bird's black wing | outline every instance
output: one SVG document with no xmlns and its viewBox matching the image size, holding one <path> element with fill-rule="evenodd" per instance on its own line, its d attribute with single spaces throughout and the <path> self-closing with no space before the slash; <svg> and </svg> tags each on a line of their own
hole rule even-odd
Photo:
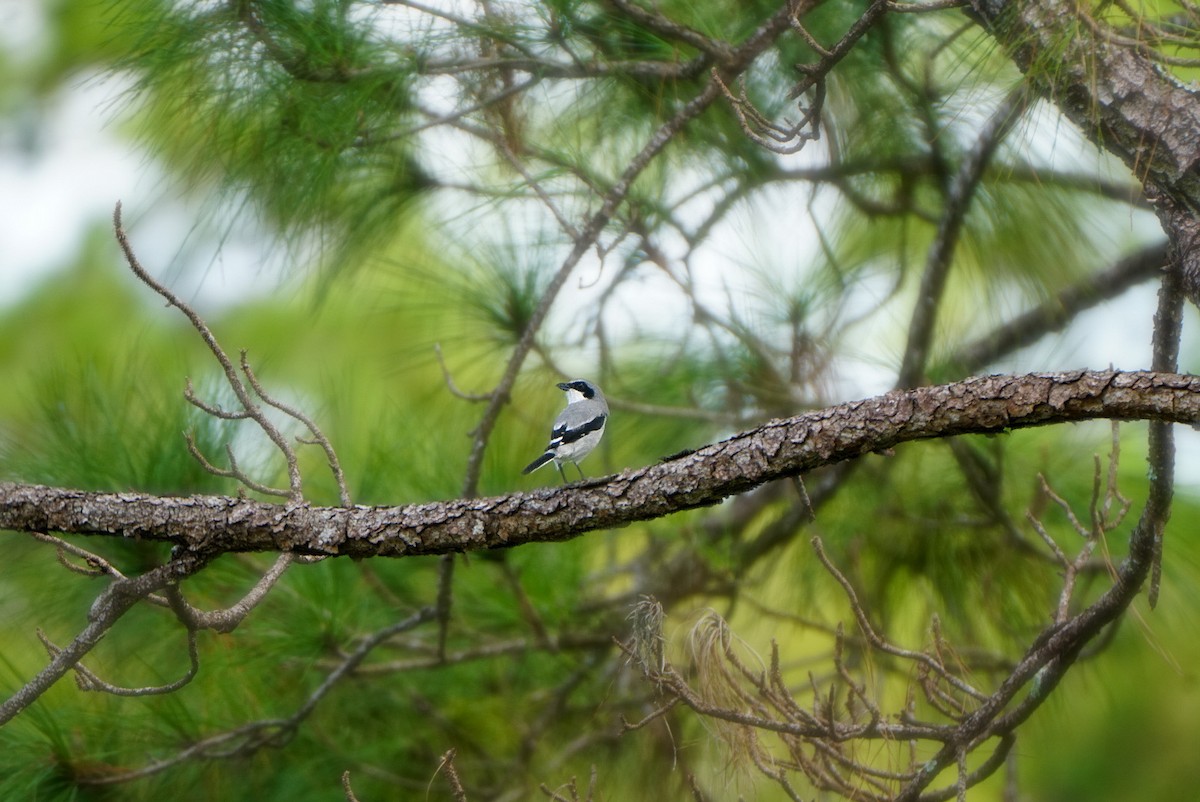
<svg viewBox="0 0 1200 802">
<path fill-rule="evenodd" d="M 577 426 L 569 427 L 564 423 L 554 427 L 548 449 L 553 449 L 565 444 L 574 443 L 590 433 L 598 431 L 604 427 L 607 417 L 603 413 Z"/>
</svg>

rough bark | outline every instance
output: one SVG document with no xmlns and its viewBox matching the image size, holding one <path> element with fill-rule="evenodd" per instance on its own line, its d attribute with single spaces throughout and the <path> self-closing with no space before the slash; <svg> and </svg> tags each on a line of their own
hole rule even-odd
<svg viewBox="0 0 1200 802">
<path fill-rule="evenodd" d="M 1098 146 L 1120 157 L 1146 188 L 1148 198 L 1160 205 L 1159 214 L 1175 247 L 1187 296 L 1200 306 L 1200 191 L 1200 87 L 1184 84 L 1170 76 L 1142 50 L 1107 40 L 1105 24 L 1090 17 L 1081 5 L 1062 0 L 970 0 L 975 11 L 1037 91 L 1051 101 Z"/>
<path fill-rule="evenodd" d="M 509 547 L 526 543 L 565 540 L 582 534 L 712 504 L 761 484 L 915 440 L 972 433 L 999 433 L 1011 429 L 1099 418 L 1192 422 L 1200 419 L 1200 378 L 1167 373 L 1081 371 L 977 378 L 953 384 L 901 391 L 780 420 L 651 466 L 571 486 L 502 496 L 390 507 L 317 507 L 304 504 L 274 505 L 251 500 L 215 496 L 159 497 L 135 493 L 107 493 L 0 483 L 0 529 L 46 531 L 164 541 L 204 554 L 232 551 L 288 551 L 309 554 L 400 557 Z"/>
</svg>

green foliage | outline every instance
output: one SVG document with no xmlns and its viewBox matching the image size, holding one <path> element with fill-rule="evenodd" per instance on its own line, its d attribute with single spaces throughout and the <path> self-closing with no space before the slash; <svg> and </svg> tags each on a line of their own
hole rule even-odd
<svg viewBox="0 0 1200 802">
<path fill-rule="evenodd" d="M 254 213 L 301 245 L 314 234 L 340 267 L 354 264 L 361 250 L 384 239 L 410 204 L 431 184 L 413 158 L 411 143 L 403 133 L 411 108 L 408 73 L 414 54 L 398 56 L 371 40 L 369 21 L 350 14 L 350 3 L 323 0 L 302 6 L 291 2 L 238 3 L 185 9 L 163 2 L 148 20 L 120 11 L 112 24 L 135 42 L 116 66 L 135 74 L 141 134 L 193 189 L 219 187 L 221 196 L 233 202 L 248 193 Z"/>
<path fill-rule="evenodd" d="M 94 489 L 122 490 L 136 488 L 154 492 L 228 491 L 231 485 L 205 473 L 183 448 L 182 432 L 191 431 L 206 453 L 219 453 L 232 439 L 232 431 L 181 402 L 186 363 L 197 356 L 197 343 L 184 343 L 178 325 L 166 325 L 136 298 L 130 280 L 117 281 L 111 271 L 111 261 L 100 259 L 94 249 L 98 241 L 93 238 L 78 265 L 52 278 L 0 322 L 0 363 L 13 374 L 0 444 L 0 469 L 4 478 Z M 144 348 L 130 348 L 124 337 L 147 344 Z"/>
<path fill-rule="evenodd" d="M 194 761 L 113 789 L 87 782 L 168 758 L 205 737 L 258 720 L 291 716 L 360 639 L 435 601 L 443 563 L 435 559 L 297 564 L 235 633 L 200 633 L 201 673 L 178 694 L 121 699 L 60 684 L 0 732 L 0 799 L 329 799 L 346 769 L 361 800 L 442 795 L 441 755 L 454 746 L 472 800 L 551 786 L 597 766 L 604 798 L 691 798 L 675 759 L 724 792 L 775 798 L 733 764 L 694 719 L 612 738 L 621 715 L 638 720 L 661 702 L 612 647 L 634 599 L 654 592 L 670 605 L 669 654 L 688 666 L 687 622 L 712 605 L 760 655 L 776 640 L 801 707 L 836 625 L 847 625 L 849 661 L 899 707 L 910 680 L 862 647 L 843 592 L 813 556 L 808 537 L 818 533 L 878 629 L 908 649 L 941 639 L 968 664 L 981 652 L 1019 655 L 1056 605 L 1062 573 L 1023 515 L 1030 509 L 1069 554 L 1082 544 L 1034 479 L 1040 472 L 1083 519 L 1094 481 L 1092 454 L 1109 446 L 1101 426 L 901 446 L 894 454 L 866 456 L 813 520 L 800 482 L 617 532 L 457 561 L 445 663 L 433 626 L 380 645 L 361 673 L 342 680 L 295 732 L 231 760 Z M 399 504 L 455 497 L 482 407 L 452 392 L 483 394 L 493 388 L 575 239 L 546 207 L 581 228 L 649 137 L 707 84 L 711 71 L 670 72 L 702 54 L 693 43 L 596 2 L 487 3 L 469 26 L 444 16 L 408 27 L 396 7 L 330 0 L 201 3 L 65 1 L 54 6 L 55 45 L 40 67 L 39 93 L 93 64 L 132 76 L 128 125 L 178 185 L 223 211 L 252 216 L 295 252 L 295 278 L 282 294 L 207 312 L 206 318 L 231 355 L 242 348 L 268 391 L 314 417 L 337 448 L 355 504 Z M 609 435 L 586 465 L 590 475 L 644 465 L 764 420 L 840 400 L 860 379 L 848 365 L 895 368 L 918 281 L 948 203 L 947 188 L 997 99 L 1021 78 L 979 32 L 963 33 L 959 16 L 893 13 L 854 46 L 826 81 L 819 139 L 797 158 L 755 145 L 725 98 L 692 122 L 640 176 L 585 260 L 603 254 L 585 280 L 572 274 L 488 444 L 479 492 L 496 495 L 557 480 L 520 474 L 562 402 L 552 383 L 579 366 L 615 399 Z M 251 425 L 208 417 L 182 399 L 187 376 L 205 403 L 233 406 L 224 378 L 192 329 L 119 268 L 108 229 L 98 229 L 71 264 L 0 317 L 0 479 L 165 494 L 237 492 L 187 454 L 183 432 L 214 465 L 228 467 L 227 448 L 257 481 L 284 484 L 283 463 Z M 1194 665 L 1196 545 L 1187 538 L 1196 500 L 1180 499 L 1169 536 L 1164 597 L 1182 599 L 1167 616 L 1127 626 L 1018 747 L 1038 794 L 1123 799 L 1196 772 L 1164 746 L 1192 739 L 1195 716 L 1186 672 L 1175 676 L 1158 664 Z M 1042 134 L 1031 125 L 1012 134 L 974 192 L 941 306 L 930 377 L 958 378 L 945 355 L 1113 258 L 1117 238 L 1096 235 L 1124 213 L 1028 155 Z M 11 535 L 0 590 L 0 687 L 12 690 L 46 663 L 34 626 L 60 647 L 80 630 L 102 581 L 67 574 L 48 545 Z M 790 125 L 816 98 L 788 91 L 863 12 L 866 3 L 822 4 L 802 20 L 812 40 L 786 35 L 730 87 L 769 120 Z M 188 669 L 183 630 L 168 609 L 136 607 L 84 663 L 123 686 L 169 683 Z M 778 3 L 665 1 L 641 6 L 697 33 L 736 42 L 753 33 Z M 189 601 L 210 610 L 234 604 L 271 562 L 265 555 L 227 556 L 181 587 Z M 1111 720 L 1146 728 L 1136 785 L 1118 786 L 1095 766 L 1128 749 Z M 77 541 L 130 574 L 162 563 L 166 551 L 154 544 Z M 320 448 L 297 445 L 309 503 L 337 504 L 337 489 Z M 1128 426 L 1121 478 L 1137 499 L 1143 470 Z M 564 70 L 609 67 L 601 77 L 551 79 L 521 58 Z M 1131 518 L 1104 542 L 1102 560 L 1119 562 Z M 748 561 L 755 539 L 784 522 L 777 547 Z M 1083 600 L 1108 587 L 1106 569 L 1081 579 Z M 614 331 L 610 320 L 623 302 L 634 324 Z M 326 272 L 311 270 L 312 245 L 326 255 Z M 1094 700 L 1095 687 L 1135 690 Z M 468 111 L 447 119 L 436 100 Z M 537 87 L 495 100 L 526 79 Z"/>
</svg>

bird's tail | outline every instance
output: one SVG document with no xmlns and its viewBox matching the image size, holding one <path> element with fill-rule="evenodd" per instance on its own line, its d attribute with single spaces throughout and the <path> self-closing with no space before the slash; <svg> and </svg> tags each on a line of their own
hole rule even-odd
<svg viewBox="0 0 1200 802">
<path fill-rule="evenodd" d="M 528 474 L 541 467 L 553 459 L 553 453 L 548 451 L 540 456 L 523 469 L 522 474 Z"/>
</svg>

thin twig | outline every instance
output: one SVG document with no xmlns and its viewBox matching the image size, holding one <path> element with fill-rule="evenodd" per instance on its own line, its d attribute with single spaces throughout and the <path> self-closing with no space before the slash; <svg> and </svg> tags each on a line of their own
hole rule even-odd
<svg viewBox="0 0 1200 802">
<path fill-rule="evenodd" d="M 1064 288 L 1041 304 L 1009 320 L 984 336 L 960 348 L 945 361 L 954 365 L 965 375 L 976 373 L 1019 349 L 1032 344 L 1047 334 L 1060 331 L 1083 312 L 1119 295 L 1129 288 L 1159 275 L 1167 259 L 1166 241 L 1146 247 L 1119 260 L 1109 267 Z"/>
<path fill-rule="evenodd" d="M 100 555 L 80 547 L 60 537 L 43 532 L 29 532 L 35 539 L 56 546 L 58 551 L 60 564 L 73 572 L 94 577 L 106 575 L 118 579 L 125 579 L 126 575 Z M 165 597 L 157 593 L 149 593 L 145 600 L 162 607 L 167 607 L 168 603 Z M 86 568 L 69 563 L 65 558 L 66 553 L 84 560 L 87 565 Z"/>
<path fill-rule="evenodd" d="M 1160 589 L 1164 531 L 1170 511 L 1171 499 L 1173 495 L 1175 458 L 1172 424 L 1152 421 L 1150 425 L 1150 468 L 1151 490 L 1146 508 L 1153 506 L 1155 515 L 1152 528 L 1151 571 L 1148 601 L 1151 610 L 1156 606 Z M 1183 298 L 1181 274 L 1181 258 L 1176 247 L 1172 251 L 1172 263 L 1163 274 L 1154 321 L 1152 369 L 1171 373 L 1177 370 L 1182 327 Z"/>
<path fill-rule="evenodd" d="M 948 683 L 960 691 L 978 700 L 986 699 L 987 696 L 951 673 L 938 661 L 927 654 L 901 648 L 889 643 L 876 633 L 850 582 L 834 565 L 824 550 L 820 537 L 813 537 L 810 542 L 819 560 L 842 588 L 850 604 L 861 631 L 874 648 L 885 653 L 925 665 Z"/>
<path fill-rule="evenodd" d="M 35 701 L 59 679 L 74 668 L 108 632 L 117 621 L 132 607 L 150 594 L 195 573 L 208 564 L 213 555 L 197 552 L 181 552 L 178 557 L 137 577 L 114 580 L 93 602 L 89 615 L 89 623 L 67 646 L 56 652 L 48 665 L 0 705 L 0 726 L 7 722 Z"/>
<path fill-rule="evenodd" d="M 239 468 L 231 445 L 226 444 L 225 449 L 230 468 L 224 469 L 214 465 L 203 455 L 195 441 L 194 435 L 190 432 L 184 432 L 185 443 L 189 453 L 205 471 L 213 475 L 224 478 L 231 478 L 253 491 L 266 495 L 287 498 L 291 497 L 291 491 L 266 485 L 251 478 Z"/>
<path fill-rule="evenodd" d="M 400 632 L 410 630 L 432 619 L 434 614 L 432 607 L 425 607 L 413 614 L 368 636 L 339 664 L 288 718 L 255 721 L 196 741 L 167 758 L 152 761 L 140 768 L 130 771 L 78 779 L 82 785 L 115 785 L 154 775 L 187 761 L 247 756 L 264 747 L 280 747 L 288 742 L 302 723 L 337 684 L 365 659 L 378 644 Z"/>
<path fill-rule="evenodd" d="M 296 561 L 297 556 L 289 551 L 279 555 L 268 570 L 263 574 L 239 601 L 225 609 L 213 611 L 205 611 L 188 604 L 177 586 L 168 586 L 166 593 L 172 608 L 189 629 L 210 629 L 220 633 L 227 633 L 235 629 L 266 596 L 291 564 Z"/>
<path fill-rule="evenodd" d="M 303 498 L 301 477 L 295 452 L 282 433 L 267 417 L 261 408 L 255 403 L 232 361 L 220 345 L 212 331 L 198 313 L 171 291 L 152 277 L 141 264 L 134 251 L 122 223 L 122 204 L 118 201 L 115 206 L 113 216 L 114 234 L 130 268 L 139 279 L 185 315 L 201 337 L 221 366 L 227 381 L 242 407 L 275 445 L 286 460 L 290 487 L 289 500 L 299 502 Z M 194 396 L 188 399 L 196 403 Z"/>
<path fill-rule="evenodd" d="M 341 781 L 346 802 L 359 802 L 352 788 L 350 778 L 350 773 L 348 769 L 342 773 Z"/>
<path fill-rule="evenodd" d="M 197 674 L 200 666 L 196 633 L 195 629 L 187 629 L 187 648 L 190 664 L 185 674 L 173 682 L 158 686 L 130 687 L 117 686 L 102 679 L 80 662 L 72 667 L 76 677 L 76 683 L 80 690 L 103 692 L 117 696 L 134 697 L 169 694 L 181 689 L 192 681 Z M 56 657 L 62 650 L 51 642 L 42 631 L 38 629 L 37 636 L 52 658 Z"/>
<path fill-rule="evenodd" d="M 332 444 L 312 417 L 297 408 L 276 399 L 268 394 L 256 376 L 248 362 L 247 353 L 243 348 L 240 354 L 240 364 L 243 372 L 254 391 L 263 402 L 300 422 L 308 429 L 312 436 L 311 440 L 305 439 L 300 442 L 319 445 L 325 453 L 328 466 L 338 487 L 340 504 L 349 508 L 352 504 L 344 473 Z"/>
<path fill-rule="evenodd" d="M 899 389 L 918 385 L 926 368 L 936 322 L 937 313 L 969 206 L 987 165 L 1004 138 L 1020 118 L 1029 101 L 1029 88 L 1022 84 L 1001 102 L 980 133 L 974 146 L 964 158 L 946 192 L 944 211 L 928 253 L 909 328 L 908 337 L 896 384 Z"/>
<path fill-rule="evenodd" d="M 445 361 L 440 342 L 433 345 L 435 355 L 442 372 L 444 381 L 451 394 L 460 399 L 472 402 L 481 402 L 490 400 L 491 394 L 484 393 L 480 394 L 466 392 L 458 387 Z"/>
<path fill-rule="evenodd" d="M 508 361 L 504 374 L 491 394 L 482 418 L 474 430 L 472 448 L 469 456 L 461 496 L 469 498 L 477 495 L 484 452 L 502 409 L 508 402 L 519 371 L 533 348 L 536 336 L 547 316 L 552 305 L 574 269 L 595 243 L 632 187 L 633 183 L 664 147 L 693 119 L 698 116 L 715 100 L 719 93 L 714 83 L 710 82 L 702 92 L 686 104 L 654 133 L 625 169 L 618 180 L 608 191 L 599 210 L 591 217 L 575 242 L 571 251 L 545 289 Z"/>
</svg>

